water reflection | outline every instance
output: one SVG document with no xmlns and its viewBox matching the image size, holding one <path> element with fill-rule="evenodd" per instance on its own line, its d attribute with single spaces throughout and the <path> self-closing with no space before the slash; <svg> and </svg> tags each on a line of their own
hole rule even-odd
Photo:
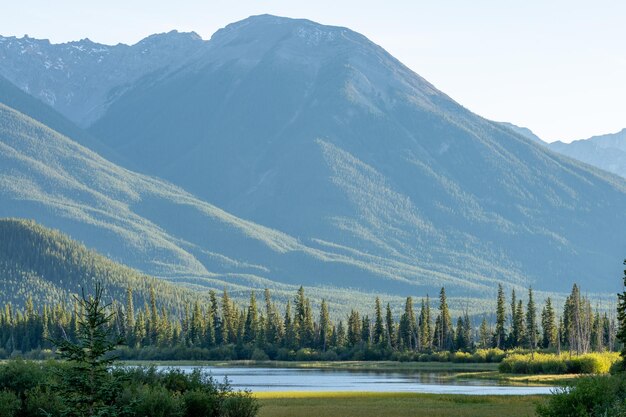
<svg viewBox="0 0 626 417">
<path fill-rule="evenodd" d="M 379 372 L 315 369 L 222 367 L 173 366 L 186 372 L 190 372 L 194 369 L 201 368 L 219 381 L 227 377 L 234 389 L 248 389 L 255 392 L 305 391 L 324 392 L 334 391 L 401 392 L 430 393 L 441 394 L 494 395 L 517 395 L 550 394 L 554 388 L 533 386 L 509 386 L 492 381 L 477 379 L 451 379 L 452 374 L 443 372 Z M 157 367 L 162 370 L 170 367 Z"/>
</svg>

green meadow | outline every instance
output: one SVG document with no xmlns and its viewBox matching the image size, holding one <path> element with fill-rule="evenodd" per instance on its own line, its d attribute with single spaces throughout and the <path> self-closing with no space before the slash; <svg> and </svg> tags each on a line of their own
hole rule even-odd
<svg viewBox="0 0 626 417">
<path fill-rule="evenodd" d="M 285 392 L 283 393 L 259 393 L 254 395 L 259 399 L 261 406 L 259 417 L 375 417 L 383 416 L 388 417 L 456 417 L 526 417 L 534 416 L 537 404 L 547 401 L 545 396 L 478 396 L 399 393 L 350 393 L 334 392 L 324 393 L 302 392 Z"/>
</svg>

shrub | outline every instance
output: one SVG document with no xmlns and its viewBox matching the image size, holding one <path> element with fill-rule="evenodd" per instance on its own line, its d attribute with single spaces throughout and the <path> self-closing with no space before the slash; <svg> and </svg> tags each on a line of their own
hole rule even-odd
<svg viewBox="0 0 626 417">
<path fill-rule="evenodd" d="M 21 407 L 21 402 L 17 395 L 11 392 L 7 391 L 0 391 L 0 417 L 12 417 L 16 416 Z"/>
<path fill-rule="evenodd" d="M 45 387 L 39 386 L 33 389 L 32 389 L 27 392 L 24 406 L 24 416 L 32 417 L 55 416 L 61 416 L 65 409 L 60 397 L 49 387 Z"/>
<path fill-rule="evenodd" d="M 242 392 L 230 393 L 224 401 L 223 414 L 224 417 L 252 417 L 256 416 L 260 408 L 258 401 L 247 390 Z"/>
<path fill-rule="evenodd" d="M 193 390 L 185 393 L 183 397 L 184 409 L 184 417 L 219 417 L 221 415 L 222 400 L 221 396 L 208 394 L 207 392 L 199 390 Z"/>
<path fill-rule="evenodd" d="M 155 386 L 150 387 L 142 386 L 136 392 L 134 402 L 132 406 L 132 415 L 139 417 L 182 417 L 184 408 L 180 395 L 176 394 L 172 395 L 165 387 Z"/>
<path fill-rule="evenodd" d="M 613 364 L 619 360 L 619 354 L 615 353 L 606 352 L 604 353 L 591 353 L 578 356 L 570 356 L 566 354 L 549 354 L 535 353 L 534 356 L 530 354 L 512 354 L 507 357 L 500 363 L 499 368 L 500 372 L 505 373 L 528 374 L 605 374 L 609 372 Z"/>
<path fill-rule="evenodd" d="M 622 374 L 613 376 L 597 376 L 581 378 L 572 386 L 558 389 L 549 399 L 548 403 L 538 406 L 537 412 L 540 417 L 615 417 L 624 416 L 626 396 L 626 376 Z"/>
</svg>

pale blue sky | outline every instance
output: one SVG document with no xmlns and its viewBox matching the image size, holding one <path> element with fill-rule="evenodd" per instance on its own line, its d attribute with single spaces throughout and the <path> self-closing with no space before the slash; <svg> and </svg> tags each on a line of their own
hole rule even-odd
<svg viewBox="0 0 626 417">
<path fill-rule="evenodd" d="M 346 26 L 367 36 L 463 105 L 485 117 L 529 127 L 546 140 L 571 140 L 620 130 L 626 126 L 626 2 L 601 0 L 590 1 L 532 0 L 510 2 L 473 0 L 458 1 L 328 0 L 303 1 L 291 0 L 180 0 L 174 1 L 148 0 L 22 0 L 4 3 L 0 15 L 0 34 L 46 38 L 56 43 L 87 37 L 101 43 L 133 43 L 150 34 L 172 30 L 195 31 L 207 40 L 215 31 L 231 22 L 256 14 L 269 13 L 283 16 L 307 18 L 325 24 Z"/>
</svg>

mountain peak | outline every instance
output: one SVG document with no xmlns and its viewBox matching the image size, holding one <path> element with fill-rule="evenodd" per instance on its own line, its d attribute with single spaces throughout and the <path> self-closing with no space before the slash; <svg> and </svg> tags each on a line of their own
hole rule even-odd
<svg viewBox="0 0 626 417">
<path fill-rule="evenodd" d="M 343 34 L 354 34 L 356 33 L 344 27 L 330 26 L 317 23 L 307 19 L 300 19 L 276 16 L 274 15 L 265 14 L 252 16 L 237 22 L 232 23 L 219 30 L 212 36 L 211 40 L 219 42 L 221 40 L 231 41 L 235 38 L 243 39 L 248 39 L 283 40 L 290 37 L 304 39 L 308 45 L 317 45 L 334 41 Z"/>
</svg>

